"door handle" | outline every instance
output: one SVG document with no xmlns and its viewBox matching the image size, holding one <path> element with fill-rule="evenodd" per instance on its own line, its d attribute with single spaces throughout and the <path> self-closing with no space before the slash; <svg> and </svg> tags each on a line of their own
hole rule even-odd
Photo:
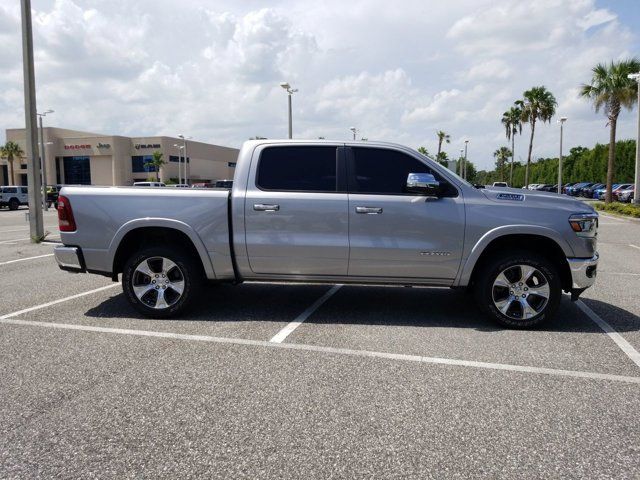
<svg viewBox="0 0 640 480">
<path fill-rule="evenodd" d="M 357 206 L 355 210 L 356 210 L 356 213 L 361 214 L 382 214 L 383 212 L 383 208 L 381 207 L 373 207 Z"/>
<path fill-rule="evenodd" d="M 280 207 L 278 204 L 254 204 L 252 208 L 256 211 L 278 211 Z"/>
</svg>

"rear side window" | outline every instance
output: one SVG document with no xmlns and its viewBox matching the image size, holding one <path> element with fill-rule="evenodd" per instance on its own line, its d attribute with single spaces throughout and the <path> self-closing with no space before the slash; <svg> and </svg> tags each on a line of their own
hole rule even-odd
<svg viewBox="0 0 640 480">
<path fill-rule="evenodd" d="M 23 194 L 27 194 L 28 192 L 27 188 L 26 187 L 22 187 L 21 189 L 21 193 Z"/>
<path fill-rule="evenodd" d="M 391 195 L 406 194 L 406 182 L 409 173 L 432 173 L 441 183 L 443 179 L 434 171 L 430 167 L 414 158 L 399 151 L 375 148 L 352 148 L 353 158 L 350 178 L 351 182 L 350 191 L 357 193 L 384 194 Z"/>
<path fill-rule="evenodd" d="M 268 147 L 262 151 L 258 165 L 256 185 L 263 190 L 296 191 L 337 192 L 337 186 L 336 147 L 312 146 L 297 146 L 295 147 Z"/>
</svg>

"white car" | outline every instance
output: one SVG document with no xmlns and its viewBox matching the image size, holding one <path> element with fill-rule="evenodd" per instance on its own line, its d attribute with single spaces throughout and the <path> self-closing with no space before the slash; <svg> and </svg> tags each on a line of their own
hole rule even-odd
<svg viewBox="0 0 640 480">
<path fill-rule="evenodd" d="M 143 181 L 139 182 L 134 182 L 133 186 L 138 187 L 165 187 L 166 185 L 162 182 L 156 182 Z"/>
<path fill-rule="evenodd" d="M 28 205 L 28 188 L 25 186 L 2 186 L 0 189 L 0 207 L 7 206 L 11 210 L 17 210 L 20 205 Z"/>
<path fill-rule="evenodd" d="M 508 188 L 509 186 L 507 182 L 493 182 L 492 187 L 506 187 Z"/>
</svg>

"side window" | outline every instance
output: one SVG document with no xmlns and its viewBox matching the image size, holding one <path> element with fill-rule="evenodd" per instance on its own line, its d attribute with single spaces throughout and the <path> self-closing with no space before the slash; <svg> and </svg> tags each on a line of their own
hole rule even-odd
<svg viewBox="0 0 640 480">
<path fill-rule="evenodd" d="M 16 187 L 12 187 L 4 189 L 4 193 L 18 193 L 18 191 Z"/>
<path fill-rule="evenodd" d="M 26 194 L 28 193 L 28 189 L 25 187 L 21 187 L 21 192 L 22 194 Z"/>
<path fill-rule="evenodd" d="M 388 195 L 407 194 L 405 189 L 408 173 L 432 173 L 440 180 L 439 176 L 429 167 L 425 164 L 410 156 L 398 151 L 375 148 L 352 148 L 353 156 L 350 191 L 361 193 L 390 194 Z"/>
<path fill-rule="evenodd" d="M 263 150 L 259 160 L 256 181 L 256 185 L 262 190 L 299 191 L 337 192 L 337 177 L 336 173 L 337 147 L 311 146 L 284 146 L 282 147 L 268 147 Z"/>
</svg>

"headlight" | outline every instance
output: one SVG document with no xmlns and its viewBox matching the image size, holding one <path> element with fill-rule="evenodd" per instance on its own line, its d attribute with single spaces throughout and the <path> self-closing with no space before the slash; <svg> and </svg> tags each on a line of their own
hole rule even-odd
<svg viewBox="0 0 640 480">
<path fill-rule="evenodd" d="M 569 217 L 569 222 L 572 229 L 579 237 L 592 238 L 596 236 L 598 224 L 598 215 L 594 213 L 592 214 L 574 214 Z"/>
</svg>

